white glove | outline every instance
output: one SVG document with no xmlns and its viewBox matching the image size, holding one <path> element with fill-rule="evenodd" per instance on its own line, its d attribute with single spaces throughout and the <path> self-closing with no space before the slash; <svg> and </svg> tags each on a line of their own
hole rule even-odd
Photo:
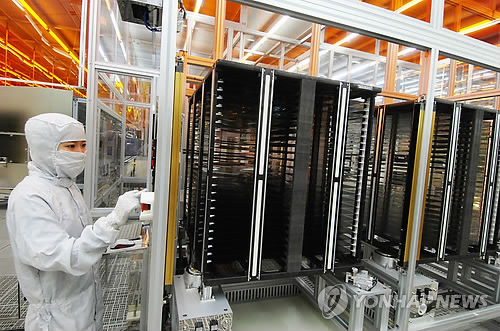
<svg viewBox="0 0 500 331">
<path fill-rule="evenodd" d="M 133 190 L 127 192 L 118 197 L 117 203 L 114 209 L 111 214 L 106 217 L 110 225 L 117 229 L 124 225 L 128 220 L 129 214 L 135 209 L 140 207 L 140 197 L 143 191 Z"/>
</svg>

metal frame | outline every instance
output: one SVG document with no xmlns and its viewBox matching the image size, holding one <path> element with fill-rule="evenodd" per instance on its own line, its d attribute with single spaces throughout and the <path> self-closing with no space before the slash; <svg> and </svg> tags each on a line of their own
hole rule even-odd
<svg viewBox="0 0 500 331">
<path fill-rule="evenodd" d="M 158 91 L 159 98 L 158 121 L 157 159 L 155 185 L 154 213 L 151 243 L 151 254 L 150 275 L 148 285 L 148 297 L 146 313 L 147 330 L 161 330 L 164 292 L 164 277 L 166 245 L 167 225 L 164 221 L 168 218 L 169 206 L 163 202 L 168 201 L 170 190 L 171 145 L 172 137 L 173 104 L 175 81 L 174 83 L 176 47 L 176 29 L 178 4 L 174 1 L 163 1 L 162 27 L 161 42 L 160 71 Z"/>
<path fill-rule="evenodd" d="M 159 126 L 163 129 L 158 131 L 157 168 L 162 170 L 157 172 L 157 187 L 155 196 L 153 228 L 151 242 L 150 267 L 148 285 L 144 284 L 148 296 L 143 298 L 142 309 L 141 330 L 150 329 L 161 329 L 161 323 L 163 294 L 164 260 L 165 252 L 166 224 L 160 220 L 168 218 L 168 206 L 160 201 L 166 201 L 169 193 L 170 148 L 172 113 L 173 104 L 167 100 L 173 100 L 174 77 L 175 41 L 177 3 L 167 1 L 163 17 L 163 27 L 169 26 L 162 35 L 162 53 L 160 71 L 138 69 L 130 66 L 104 63 L 96 63 L 96 54 L 99 35 L 99 15 L 101 0 L 90 0 L 89 23 L 89 43 L 88 50 L 89 68 L 87 81 L 88 85 L 88 97 L 87 128 L 89 155 L 86 164 L 84 193 L 87 204 L 91 207 L 94 194 L 93 180 L 96 176 L 97 169 L 94 167 L 97 156 L 95 152 L 97 143 L 96 128 L 98 121 L 96 109 L 97 93 L 97 70 L 137 76 L 151 79 L 152 83 L 150 117 L 151 119 L 156 109 L 156 79 L 160 76 L 159 90 L 165 93 L 160 93 Z M 148 140 L 152 141 L 152 129 Z"/>
<path fill-rule="evenodd" d="M 335 27 L 380 39 L 418 48 L 434 49 L 440 53 L 459 59 L 466 59 L 475 64 L 494 69 L 500 68 L 500 49 L 493 45 L 488 44 L 443 28 L 442 22 L 444 5 L 444 0 L 432 0 L 431 23 L 413 19 L 391 11 L 362 2 L 357 2 L 334 0 L 326 2 L 321 0 L 236 0 L 235 2 L 267 10 L 274 11 L 304 20 Z M 435 24 L 436 19 L 440 20 Z"/>
<path fill-rule="evenodd" d="M 449 152 L 445 177 L 446 184 L 444 194 L 444 203 L 441 218 L 440 238 L 438 249 L 438 259 L 443 259 L 445 256 L 446 242 L 450 217 L 451 199 L 452 199 L 454 172 L 456 157 L 457 146 L 461 111 L 461 104 L 454 104 L 452 120 L 451 140 L 449 148 Z"/>
<path fill-rule="evenodd" d="M 489 172 L 487 176 L 487 180 L 488 182 L 486 188 L 486 199 L 483 217 L 481 225 L 480 252 L 480 257 L 485 257 L 487 249 L 490 231 L 491 218 L 492 210 L 496 180 L 497 164 L 498 152 L 498 148 L 500 133 L 500 113 L 497 112 L 495 116 L 495 123 L 493 135 L 492 148 L 492 154 L 489 161 Z"/>
<path fill-rule="evenodd" d="M 324 271 L 333 271 L 336 251 L 337 229 L 340 215 L 341 203 L 342 182 L 344 161 L 345 143 L 345 137 L 347 133 L 348 105 L 349 100 L 350 84 L 342 81 L 339 91 L 339 98 L 337 108 L 337 113 L 335 129 L 335 136 L 337 139 L 334 143 L 332 165 L 331 163 L 330 187 L 329 191 L 330 193 L 328 211 L 328 223 L 325 250 L 325 254 Z"/>
<path fill-rule="evenodd" d="M 259 113 L 257 140 L 256 149 L 255 153 L 256 157 L 254 175 L 254 188 L 252 214 L 252 219 L 248 274 L 248 279 L 260 279 L 264 220 L 267 182 L 267 178 L 269 150 L 269 134 L 271 127 L 271 122 L 274 82 L 274 71 L 269 71 L 262 68 L 261 75 L 261 87 Z"/>
</svg>

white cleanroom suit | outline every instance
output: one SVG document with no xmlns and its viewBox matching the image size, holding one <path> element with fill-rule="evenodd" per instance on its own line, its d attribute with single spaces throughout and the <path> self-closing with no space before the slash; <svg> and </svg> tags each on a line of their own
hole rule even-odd
<svg viewBox="0 0 500 331">
<path fill-rule="evenodd" d="M 98 263 L 107 246 L 116 240 L 119 226 L 126 222 L 129 213 L 138 206 L 139 192 L 127 192 L 125 196 L 120 197 L 114 212 L 108 216 L 100 218 L 94 224 L 74 179 L 84 168 L 85 153 L 61 151 L 56 151 L 61 142 L 86 140 L 83 125 L 72 118 L 61 114 L 43 114 L 34 117 L 27 121 L 25 131 L 32 161 L 28 163 L 29 175 L 18 184 L 9 197 L 7 213 L 7 223 L 17 276 L 23 293 L 30 303 L 25 322 L 25 330 L 30 331 L 40 330 L 91 331 L 102 329 L 103 300 L 98 272 Z"/>
</svg>

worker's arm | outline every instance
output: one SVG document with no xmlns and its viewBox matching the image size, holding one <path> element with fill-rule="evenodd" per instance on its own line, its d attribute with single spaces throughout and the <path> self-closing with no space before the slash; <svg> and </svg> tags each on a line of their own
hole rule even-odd
<svg viewBox="0 0 500 331">
<path fill-rule="evenodd" d="M 23 263 L 44 271 L 63 271 L 76 276 L 82 275 L 88 272 L 91 268 L 100 258 L 105 251 L 107 246 L 115 241 L 119 231 L 113 227 L 105 217 L 101 218 L 94 224 L 85 227 L 79 238 L 70 237 L 58 217 L 43 198 L 35 194 L 28 194 L 14 202 L 8 218 L 8 224 L 12 245 L 16 246 L 19 260 Z"/>
</svg>

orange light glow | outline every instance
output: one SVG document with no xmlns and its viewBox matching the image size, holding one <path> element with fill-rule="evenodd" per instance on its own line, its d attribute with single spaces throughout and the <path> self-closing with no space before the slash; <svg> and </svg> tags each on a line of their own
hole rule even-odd
<svg viewBox="0 0 500 331">
<path fill-rule="evenodd" d="M 423 1 L 424 0 L 413 0 L 402 6 L 398 9 L 394 11 L 401 14 L 404 10 L 405 11 L 410 8 Z"/>
<path fill-rule="evenodd" d="M 500 23 L 500 19 L 495 19 L 497 20 L 484 20 L 461 29 L 459 31 L 460 34 L 467 34 L 481 30 L 494 25 Z"/>
<path fill-rule="evenodd" d="M 69 48 L 49 27 L 43 20 L 29 5 L 25 0 L 18 0 L 18 1 L 30 15 L 36 19 L 37 21 L 58 43 L 71 57 L 78 65 L 79 63 L 79 59 Z"/>
<path fill-rule="evenodd" d="M 70 85 L 56 75 L 50 72 L 44 67 L 36 61 L 32 61 L 28 56 L 13 46 L 9 43 L 5 44 L 5 40 L 0 37 L 0 48 L 6 49 L 17 57 L 25 64 L 32 68 L 36 68 L 49 79 L 55 79 L 62 85 Z M 22 77 L 18 74 L 7 68 L 7 64 L 4 65 L 5 70 L 13 75 L 19 79 L 24 80 L 29 80 L 31 79 Z M 75 92 L 85 98 L 85 95 L 78 90 L 70 87 L 66 87 Z M 26 83 L 30 86 L 34 86 L 32 83 Z M 40 86 L 42 85 L 35 84 L 35 86 Z M 39 82 L 42 84 L 44 82 Z"/>
</svg>

